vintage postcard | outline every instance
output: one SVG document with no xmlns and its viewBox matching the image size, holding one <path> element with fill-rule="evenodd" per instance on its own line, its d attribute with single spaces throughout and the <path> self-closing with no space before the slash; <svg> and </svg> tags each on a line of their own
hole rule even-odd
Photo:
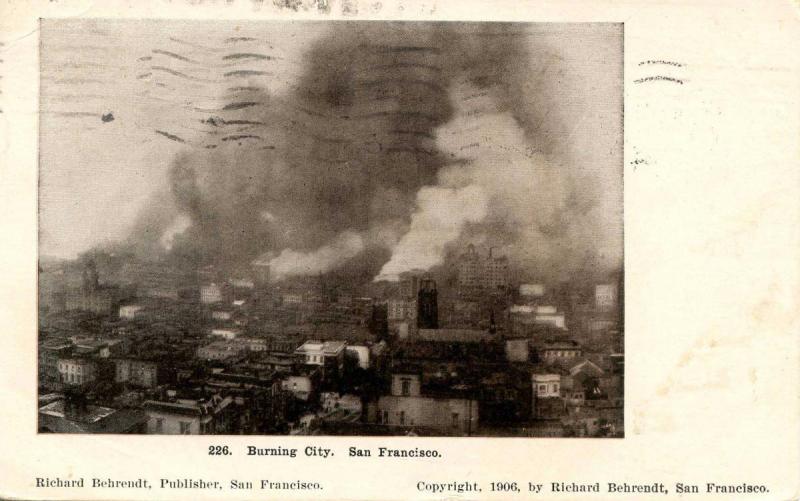
<svg viewBox="0 0 800 501">
<path fill-rule="evenodd" d="M 0 41 L 5 217 L 9 354 L 3 368 L 10 404 L 0 497 L 21 499 L 792 499 L 800 494 L 800 366 L 797 318 L 800 276 L 800 148 L 799 12 L 789 1 L 724 9 L 708 4 L 609 5 L 387 1 L 293 2 L 90 4 L 11 2 Z"/>
</svg>

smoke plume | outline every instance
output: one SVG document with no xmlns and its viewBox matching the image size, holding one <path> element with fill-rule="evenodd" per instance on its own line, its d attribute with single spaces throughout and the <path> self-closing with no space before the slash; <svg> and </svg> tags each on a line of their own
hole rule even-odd
<svg viewBox="0 0 800 501">
<path fill-rule="evenodd" d="M 190 138 L 171 132 L 162 140 L 182 140 L 187 151 L 172 162 L 169 179 L 173 207 L 168 218 L 153 219 L 148 231 L 155 246 L 194 265 L 243 266 L 264 253 L 273 252 L 273 276 L 282 277 L 329 272 L 346 264 L 355 276 L 391 278 L 406 270 L 439 266 L 463 244 L 482 241 L 501 248 L 527 275 L 548 276 L 568 274 L 580 268 L 590 256 L 596 266 L 618 266 L 621 258 L 621 229 L 608 223 L 620 215 L 619 173 L 603 164 L 591 171 L 570 144 L 568 114 L 591 101 L 591 95 L 578 94 L 580 75 L 571 77 L 555 52 L 524 25 L 480 23 L 331 23 L 296 60 L 271 49 L 242 48 L 242 53 L 263 55 L 260 59 L 230 58 L 224 64 L 283 64 L 285 71 L 272 70 L 280 86 L 259 83 L 269 68 L 227 67 L 221 77 L 250 79 L 226 86 L 212 115 L 205 107 L 197 120 L 202 138 Z M 568 102 L 554 97 L 565 88 L 572 93 Z"/>
<path fill-rule="evenodd" d="M 360 235 L 346 230 L 330 243 L 314 251 L 305 253 L 285 248 L 280 254 L 269 261 L 271 278 L 276 281 L 293 276 L 306 276 L 324 273 L 336 268 L 348 260 L 353 258 L 364 250 L 364 242 Z"/>
</svg>

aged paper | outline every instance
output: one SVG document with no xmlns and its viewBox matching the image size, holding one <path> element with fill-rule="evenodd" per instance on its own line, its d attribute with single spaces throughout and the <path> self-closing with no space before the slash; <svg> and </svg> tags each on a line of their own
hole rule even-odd
<svg viewBox="0 0 800 501">
<path fill-rule="evenodd" d="M 0 497 L 14 499 L 797 499 L 800 494 L 800 398 L 798 327 L 800 275 L 800 27 L 796 2 L 562 2 L 277 0 L 216 2 L 8 2 L 0 7 L 0 95 L 3 287 L 0 311 L 8 344 L 0 366 L 5 396 Z"/>
</svg>

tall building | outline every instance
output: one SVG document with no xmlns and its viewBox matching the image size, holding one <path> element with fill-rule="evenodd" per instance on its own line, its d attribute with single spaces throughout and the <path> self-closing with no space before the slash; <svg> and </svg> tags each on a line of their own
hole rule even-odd
<svg viewBox="0 0 800 501">
<path fill-rule="evenodd" d="M 479 289 L 487 289 L 492 290 L 508 288 L 508 259 L 504 256 L 498 257 L 494 256 L 491 247 L 486 258 L 480 256 L 471 243 L 465 253 L 460 256 L 457 265 L 457 273 L 458 285 L 462 290 Z"/>
<path fill-rule="evenodd" d="M 476 251 L 474 245 L 469 244 L 465 253 L 460 256 L 458 264 L 458 282 L 459 286 L 468 287 L 477 287 L 481 286 L 482 269 L 480 257 Z"/>
<path fill-rule="evenodd" d="M 416 299 L 420 286 L 420 281 L 424 272 L 420 270 L 410 270 L 412 271 L 405 272 L 400 275 L 400 297 L 407 299 Z"/>
<path fill-rule="evenodd" d="M 271 253 L 267 253 L 260 256 L 255 260 L 251 262 L 251 267 L 255 284 L 259 286 L 267 285 L 270 280 L 270 261 L 273 256 Z"/>
<path fill-rule="evenodd" d="M 421 280 L 417 303 L 418 307 L 417 322 L 418 329 L 438 329 L 438 315 L 437 294 L 436 283 L 433 279 L 427 278 Z"/>
</svg>

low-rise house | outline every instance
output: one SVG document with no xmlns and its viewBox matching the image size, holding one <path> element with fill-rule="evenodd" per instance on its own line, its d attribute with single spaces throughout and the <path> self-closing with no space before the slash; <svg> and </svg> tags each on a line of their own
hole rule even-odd
<svg viewBox="0 0 800 501">
<path fill-rule="evenodd" d="M 544 343 L 539 347 L 538 352 L 540 359 L 547 363 L 553 363 L 561 360 L 570 359 L 576 359 L 582 355 L 582 350 L 580 344 L 572 340 L 565 340 L 563 341 L 548 341 Z"/>
<path fill-rule="evenodd" d="M 196 355 L 198 359 L 209 361 L 215 361 L 232 362 L 240 360 L 244 358 L 247 352 L 247 346 L 236 341 L 220 340 L 197 348 Z"/>
<path fill-rule="evenodd" d="M 126 320 L 132 320 L 142 316 L 144 312 L 144 307 L 140 305 L 131 304 L 129 305 L 124 305 L 120 306 L 119 311 L 119 318 Z"/>
<path fill-rule="evenodd" d="M 163 401 L 149 400 L 144 402 L 143 408 L 148 417 L 147 434 L 178 434 L 187 435 L 224 434 L 230 432 L 233 422 L 232 397 L 222 397 L 217 394 L 207 399 L 176 399 L 169 401 Z"/>
<path fill-rule="evenodd" d="M 93 356 L 99 358 L 109 358 L 112 353 L 112 345 L 109 341 L 93 338 L 91 339 L 83 340 L 76 342 L 74 346 L 76 354 L 86 356 Z M 119 343 L 118 342 L 113 344 L 115 345 Z"/>
<path fill-rule="evenodd" d="M 84 401 L 78 401 L 68 398 L 54 401 L 40 407 L 38 415 L 38 432 L 43 433 L 96 433 L 119 434 L 140 434 L 145 433 L 147 425 L 147 415 L 139 409 L 118 409 L 88 404 Z"/>
<path fill-rule="evenodd" d="M 536 399 L 561 397 L 561 375 L 556 373 L 533 373 L 532 378 L 533 389 Z"/>
<path fill-rule="evenodd" d="M 496 335 L 491 334 L 488 330 L 476 329 L 453 329 L 444 328 L 440 329 L 418 329 L 417 334 L 417 339 L 425 341 L 447 342 L 470 343 L 477 343 L 482 341 L 486 342 L 496 338 Z"/>
<path fill-rule="evenodd" d="M 555 371 L 550 371 L 546 369 L 541 372 L 534 372 L 531 377 L 533 398 L 532 409 L 533 417 L 537 419 L 556 419 L 561 417 L 565 412 L 565 404 L 562 395 L 562 385 L 563 381 L 561 372 Z"/>
<path fill-rule="evenodd" d="M 285 397 L 289 394 L 282 389 L 282 382 L 281 375 L 273 371 L 256 370 L 252 371 L 243 370 L 248 366 L 243 364 L 228 371 L 216 372 L 202 382 L 202 390 L 215 392 L 219 394 L 232 397 L 236 412 L 234 413 L 236 420 L 232 432 L 239 433 L 264 433 L 276 430 L 286 422 L 287 401 Z"/>
<path fill-rule="evenodd" d="M 214 309 L 211 315 L 213 320 L 224 321 L 232 320 L 231 319 L 234 313 L 230 310 L 226 309 Z"/>
<path fill-rule="evenodd" d="M 210 336 L 218 337 L 227 340 L 232 340 L 236 338 L 241 335 L 241 330 L 234 328 L 212 328 L 210 332 Z"/>
<path fill-rule="evenodd" d="M 341 374 L 343 369 L 344 363 L 345 350 L 347 343 L 343 341 L 327 341 L 309 340 L 296 349 L 295 353 L 304 357 L 304 363 L 307 365 L 314 365 L 322 368 L 323 377 L 333 373 Z"/>
<path fill-rule="evenodd" d="M 253 359 L 255 363 L 267 369 L 281 373 L 292 373 L 297 366 L 302 365 L 303 358 L 292 353 L 274 352 L 261 352 L 257 357 Z"/>
</svg>

